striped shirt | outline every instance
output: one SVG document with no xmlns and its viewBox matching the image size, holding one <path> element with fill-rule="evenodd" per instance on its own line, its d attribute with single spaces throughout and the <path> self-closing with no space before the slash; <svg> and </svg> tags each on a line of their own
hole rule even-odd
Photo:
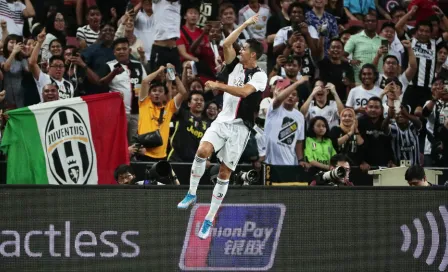
<svg viewBox="0 0 448 272">
<path fill-rule="evenodd" d="M 9 34 L 15 34 L 21 36 L 23 35 L 23 26 L 24 22 L 23 11 L 26 7 L 22 2 L 18 1 L 9 4 L 6 0 L 0 0 L 0 19 L 6 21 Z M 1 32 L 0 35 L 1 38 Z"/>
<path fill-rule="evenodd" d="M 409 127 L 405 130 L 401 130 L 395 121 L 392 121 L 390 127 L 392 139 L 392 149 L 398 164 L 402 160 L 407 160 L 411 161 L 411 165 L 420 165 L 419 148 L 419 144 L 418 131 L 416 127 L 409 121 Z"/>
<path fill-rule="evenodd" d="M 414 37 L 411 41 L 411 45 L 417 60 L 417 73 L 414 77 L 410 84 L 414 86 L 429 88 L 431 88 L 431 84 L 435 73 L 436 61 L 436 44 L 435 40 L 431 39 L 429 43 L 421 43 L 417 41 Z"/>
<path fill-rule="evenodd" d="M 88 47 L 89 46 L 93 44 L 97 41 L 100 31 L 96 32 L 91 29 L 89 25 L 84 25 L 86 26 L 80 27 L 77 30 L 76 36 L 77 38 L 85 41 Z"/>
</svg>

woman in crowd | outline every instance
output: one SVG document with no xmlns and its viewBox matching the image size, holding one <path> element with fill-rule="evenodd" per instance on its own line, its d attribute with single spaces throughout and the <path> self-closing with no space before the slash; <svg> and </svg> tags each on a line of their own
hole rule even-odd
<svg viewBox="0 0 448 272">
<path fill-rule="evenodd" d="M 215 120 L 219 112 L 218 104 L 214 101 L 213 100 L 206 103 L 204 112 L 203 113 L 203 117 L 211 122 Z"/>
<path fill-rule="evenodd" d="M 49 51 L 50 49 L 51 56 L 62 56 L 63 52 L 63 48 L 62 43 L 57 39 L 55 39 L 51 41 L 49 45 Z"/>
<path fill-rule="evenodd" d="M 62 54 L 62 47 L 64 47 L 66 43 L 65 24 L 64 14 L 58 12 L 50 15 L 47 19 L 47 22 L 45 27 L 47 35 L 45 40 L 42 46 L 42 58 L 44 62 L 50 59 L 52 55 L 51 52 L 50 44 L 53 40 L 58 39 L 61 45 L 61 56 Z"/>
<path fill-rule="evenodd" d="M 23 42 L 23 37 L 12 34 L 6 37 L 3 49 L 4 56 L 0 56 L 0 62 L 1 68 L 5 76 L 3 82 L 3 89 L 6 90 L 6 102 L 10 105 L 14 105 L 18 108 L 25 106 L 24 101 L 25 96 L 21 87 L 24 72 L 28 72 L 28 63 L 26 57 L 26 47 Z"/>
<path fill-rule="evenodd" d="M 351 108 L 344 108 L 340 113 L 340 122 L 339 126 L 336 126 L 331 129 L 330 134 L 334 147 L 338 154 L 342 153 L 348 156 L 351 160 L 353 164 L 358 165 L 359 163 L 358 155 L 362 146 L 364 141 L 358 130 L 358 124 L 354 110 Z"/>
<path fill-rule="evenodd" d="M 122 22 L 118 28 L 115 35 L 115 39 L 124 37 L 128 39 L 130 46 L 131 50 L 131 55 L 136 59 L 142 62 L 143 66 L 147 64 L 147 59 L 145 55 L 144 47 L 143 42 L 136 37 L 134 33 L 134 18 L 130 16 L 127 12 L 122 18 Z"/>
<path fill-rule="evenodd" d="M 448 45 L 443 43 L 441 43 L 437 48 L 436 67 L 434 79 L 435 78 L 442 76 L 443 77 L 448 77 L 448 64 L 447 60 L 448 52 Z"/>
<path fill-rule="evenodd" d="M 322 116 L 326 119 L 328 123 L 330 128 L 338 125 L 339 121 L 339 112 L 344 109 L 344 105 L 338 95 L 336 89 L 334 85 L 330 83 L 326 84 L 323 80 L 318 80 L 315 82 L 315 86 L 311 94 L 305 102 L 300 109 L 301 112 L 305 117 L 307 121 L 317 116 Z M 331 93 L 335 100 L 329 100 L 327 96 Z"/>
<path fill-rule="evenodd" d="M 310 122 L 306 139 L 304 152 L 305 158 L 310 167 L 312 172 L 324 171 L 328 171 L 330 168 L 330 158 L 337 153 L 333 147 L 332 142 L 329 135 L 329 126 L 327 120 L 321 116 L 317 116 L 310 120 Z"/>
</svg>

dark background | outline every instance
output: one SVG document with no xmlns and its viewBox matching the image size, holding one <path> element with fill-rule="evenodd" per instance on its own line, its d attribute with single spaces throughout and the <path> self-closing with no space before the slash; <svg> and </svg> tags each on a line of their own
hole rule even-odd
<svg viewBox="0 0 448 272">
<path fill-rule="evenodd" d="M 148 188 L 133 186 L 126 187 L 88 186 L 78 187 L 66 186 L 62 187 L 0 186 L 0 230 L 16 230 L 22 233 L 21 258 L 10 258 L 0 257 L 1 271 L 179 271 L 179 261 L 190 212 L 177 210 L 176 205 L 183 197 L 188 188 L 159 186 Z M 448 190 L 444 188 L 429 189 L 413 188 L 283 188 L 276 187 L 264 188 L 254 187 L 230 187 L 224 203 L 283 203 L 286 207 L 284 222 L 272 271 L 437 271 L 445 249 L 446 239 L 446 230 L 439 212 L 439 205 L 448 205 Z M 76 233 L 83 230 L 93 231 L 98 239 L 101 232 L 111 230 L 122 232 L 129 230 L 138 230 L 140 235 L 131 239 L 140 246 L 140 257 L 129 259 L 120 257 L 110 258 L 79 258 L 75 253 L 73 243 Z M 71 221 L 72 235 L 72 257 L 34 258 L 24 257 L 23 240 L 26 232 L 33 230 L 48 230 L 50 224 L 54 224 L 57 230 L 64 231 L 64 221 Z M 431 232 L 425 215 L 429 210 L 434 214 L 439 228 L 440 244 L 436 260 L 430 267 L 425 262 L 431 245 Z M 420 218 L 424 227 L 426 236 L 424 249 L 421 258 L 416 260 L 412 257 L 416 244 L 416 232 L 412 223 L 415 218 Z M 412 234 L 412 241 L 409 252 L 400 252 L 403 238 L 400 228 L 401 224 L 407 224 Z M 198 190 L 198 203 L 209 203 L 213 187 L 206 186 Z M 48 238 L 32 238 L 33 250 L 42 249 L 48 255 Z M 58 238 L 56 252 L 63 252 L 63 238 Z M 98 246 L 96 250 L 97 255 L 101 250 L 110 252 L 111 248 Z M 120 247 L 120 251 L 130 251 L 128 247 Z M 6 239 L 0 236 L 0 243 Z"/>
</svg>

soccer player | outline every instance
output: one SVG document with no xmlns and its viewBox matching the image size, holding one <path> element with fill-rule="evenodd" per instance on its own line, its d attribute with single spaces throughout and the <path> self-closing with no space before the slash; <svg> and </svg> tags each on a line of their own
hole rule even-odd
<svg viewBox="0 0 448 272">
<path fill-rule="evenodd" d="M 223 109 L 202 138 L 193 162 L 190 179 L 190 188 L 185 198 L 178 204 L 178 208 L 185 209 L 196 202 L 196 192 L 200 179 L 204 173 L 206 165 L 206 161 L 214 152 L 218 152 L 217 156 L 221 163 L 217 180 L 213 193 L 209 211 L 198 234 L 198 238 L 205 239 L 209 236 L 213 220 L 226 194 L 231 173 L 235 169 L 249 139 L 250 131 L 254 125 L 254 117 L 258 109 L 262 94 L 267 84 L 267 74 L 257 66 L 257 61 L 263 53 L 263 45 L 255 39 L 248 39 L 240 51 L 240 59 L 237 58 L 233 45 L 245 28 L 256 23 L 260 19 L 258 14 L 249 19 L 236 29 L 226 38 L 223 45 L 224 55 L 228 77 L 228 85 L 210 81 L 206 82 L 206 89 L 224 91 Z"/>
</svg>

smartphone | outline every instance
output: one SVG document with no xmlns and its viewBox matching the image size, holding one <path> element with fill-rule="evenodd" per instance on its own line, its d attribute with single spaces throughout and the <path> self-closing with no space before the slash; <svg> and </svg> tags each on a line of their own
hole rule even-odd
<svg viewBox="0 0 448 272">
<path fill-rule="evenodd" d="M 73 48 L 72 51 L 72 56 L 77 56 L 79 53 L 77 48 Z"/>
<path fill-rule="evenodd" d="M 399 100 L 394 100 L 394 109 L 396 114 L 398 114 L 401 110 L 401 101 Z"/>
<path fill-rule="evenodd" d="M 276 85 L 276 89 L 280 89 L 278 90 L 284 89 L 290 85 L 291 83 L 289 79 L 278 79 Z"/>
<path fill-rule="evenodd" d="M 122 66 L 120 65 L 122 64 L 118 63 L 114 65 L 114 68 L 118 68 Z"/>
<path fill-rule="evenodd" d="M 381 40 L 381 46 L 385 46 L 388 50 L 389 47 L 389 44 L 387 40 Z"/>
</svg>

